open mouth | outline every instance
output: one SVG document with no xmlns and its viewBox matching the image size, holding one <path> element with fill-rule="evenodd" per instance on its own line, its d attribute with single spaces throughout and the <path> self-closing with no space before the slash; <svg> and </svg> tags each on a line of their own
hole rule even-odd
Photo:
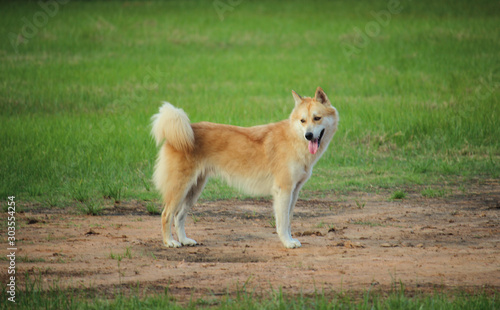
<svg viewBox="0 0 500 310">
<path fill-rule="evenodd" d="M 309 141 L 308 146 L 309 152 L 312 154 L 316 154 L 316 153 L 318 150 L 323 136 L 325 131 L 325 129 L 323 129 L 317 139 L 313 139 Z"/>
</svg>

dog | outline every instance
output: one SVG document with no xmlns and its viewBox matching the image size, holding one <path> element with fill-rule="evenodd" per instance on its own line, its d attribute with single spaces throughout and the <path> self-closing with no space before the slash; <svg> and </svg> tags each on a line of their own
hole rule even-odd
<svg viewBox="0 0 500 310">
<path fill-rule="evenodd" d="M 298 248 L 302 244 L 291 236 L 291 220 L 300 190 L 312 173 L 312 168 L 326 150 L 337 129 L 339 118 L 338 112 L 332 105 L 325 92 L 318 86 L 314 98 L 302 97 L 292 90 L 295 106 L 288 120 L 248 128 L 207 122 L 191 123 L 185 112 L 166 102 L 152 118 L 152 135 L 156 141 L 157 147 L 161 145 L 154 170 L 153 179 L 155 185 L 162 195 L 164 207 L 161 216 L 163 243 L 168 247 L 194 246 L 198 242 L 187 237 L 185 231 L 185 221 L 188 211 L 197 201 L 209 177 L 218 176 L 226 180 L 228 184 L 236 187 L 249 194 L 264 195 L 272 195 L 277 234 L 285 248 Z M 172 222 L 176 230 L 178 241 L 174 240 L 172 233 Z"/>
</svg>

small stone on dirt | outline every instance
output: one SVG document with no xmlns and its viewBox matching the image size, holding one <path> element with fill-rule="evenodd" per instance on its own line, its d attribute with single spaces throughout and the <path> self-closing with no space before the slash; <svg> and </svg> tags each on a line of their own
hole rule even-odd
<svg viewBox="0 0 500 310">
<path fill-rule="evenodd" d="M 98 235 L 100 234 L 96 232 L 91 229 L 89 231 L 84 234 L 87 236 L 94 235 Z"/>
<path fill-rule="evenodd" d="M 379 246 L 384 247 L 395 247 L 399 246 L 397 244 L 383 243 Z"/>
</svg>

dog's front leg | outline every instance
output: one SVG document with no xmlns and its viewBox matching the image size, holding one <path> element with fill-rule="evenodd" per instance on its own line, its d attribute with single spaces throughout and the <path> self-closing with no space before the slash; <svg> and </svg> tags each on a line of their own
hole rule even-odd
<svg viewBox="0 0 500 310">
<path fill-rule="evenodd" d="M 276 222 L 276 227 L 278 235 L 283 244 L 287 248 L 297 248 L 301 246 L 301 243 L 297 239 L 293 239 L 291 235 L 290 214 L 291 205 L 293 198 L 292 192 L 286 190 L 280 189 L 276 189 L 274 196 L 274 206 Z"/>
<path fill-rule="evenodd" d="M 289 226 L 291 226 L 291 222 L 293 218 L 294 209 L 298 198 L 299 193 L 303 185 L 304 185 L 311 175 L 311 171 L 309 171 L 304 177 L 303 179 L 296 184 L 295 188 L 292 193 L 292 200 L 290 204 L 290 210 L 289 214 L 290 217 Z M 291 227 L 289 227 L 290 232 L 291 231 Z"/>
</svg>

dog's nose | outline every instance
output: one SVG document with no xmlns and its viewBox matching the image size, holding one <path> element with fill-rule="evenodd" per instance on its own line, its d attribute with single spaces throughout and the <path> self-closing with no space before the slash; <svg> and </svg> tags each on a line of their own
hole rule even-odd
<svg viewBox="0 0 500 310">
<path fill-rule="evenodd" d="M 311 140 L 313 139 L 313 134 L 312 132 L 308 132 L 305 134 L 305 138 L 310 141 Z"/>
</svg>

